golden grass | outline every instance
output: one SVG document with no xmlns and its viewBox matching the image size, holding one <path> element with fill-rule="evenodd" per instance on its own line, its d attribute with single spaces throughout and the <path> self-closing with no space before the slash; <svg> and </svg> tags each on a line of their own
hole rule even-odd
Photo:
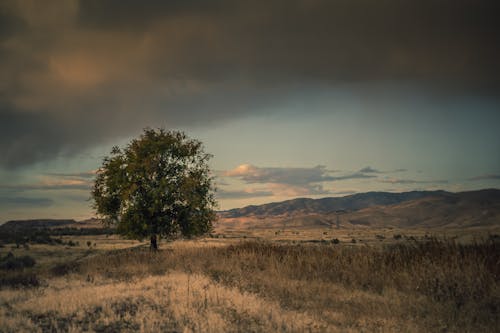
<svg viewBox="0 0 500 333">
<path fill-rule="evenodd" d="M 146 277 L 126 282 L 118 282 L 103 280 L 88 282 L 77 276 L 53 279 L 48 287 L 40 290 L 26 290 L 18 291 L 6 290 L 0 291 L 2 310 L 2 329 L 7 332 L 47 330 L 73 331 L 86 330 L 95 330 L 157 332 L 168 330 L 194 332 L 251 331 L 284 332 L 316 330 L 324 330 L 327 325 L 318 318 L 314 318 L 305 313 L 283 309 L 277 302 L 260 298 L 254 294 L 242 291 L 215 283 L 203 275 L 180 272 L 173 272 L 167 275 Z M 9 311 L 4 310 L 8 304 Z"/>
<path fill-rule="evenodd" d="M 493 241 L 463 244 L 429 238 L 425 241 L 399 241 L 387 246 L 376 246 L 324 243 L 243 242 L 233 239 L 227 240 L 211 239 L 170 243 L 157 253 L 151 253 L 145 248 L 126 249 L 97 253 L 82 259 L 62 270 L 50 270 L 41 273 L 46 282 L 46 287 L 16 290 L 7 288 L 0 290 L 0 331 L 135 331 L 179 331 L 218 332 L 222 331 L 289 332 L 317 331 L 322 332 L 402 332 L 479 332 L 495 332 L 500 325 L 500 244 Z"/>
</svg>

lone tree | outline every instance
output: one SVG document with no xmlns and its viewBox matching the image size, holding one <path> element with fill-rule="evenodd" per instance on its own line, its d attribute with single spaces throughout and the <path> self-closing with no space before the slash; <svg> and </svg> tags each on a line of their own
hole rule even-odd
<svg viewBox="0 0 500 333">
<path fill-rule="evenodd" d="M 212 155 L 205 153 L 201 142 L 187 137 L 183 132 L 147 128 L 139 138 L 132 140 L 124 149 L 114 146 L 110 155 L 104 158 L 102 166 L 98 169 L 93 189 L 91 193 L 97 213 L 109 225 L 116 225 L 118 233 L 128 238 L 141 240 L 149 237 L 151 241 L 151 250 L 157 250 L 157 236 L 174 237 L 182 235 L 188 237 L 205 234 L 210 231 L 215 217 L 216 202 L 214 196 L 215 189 L 208 165 L 208 162 Z"/>
</svg>

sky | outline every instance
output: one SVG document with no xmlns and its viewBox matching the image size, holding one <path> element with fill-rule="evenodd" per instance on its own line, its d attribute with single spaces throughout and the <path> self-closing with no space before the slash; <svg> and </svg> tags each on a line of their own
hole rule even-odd
<svg viewBox="0 0 500 333">
<path fill-rule="evenodd" d="M 340 196 L 369 191 L 437 190 L 460 191 L 500 187 L 500 28 L 497 17 L 500 7 L 499 1 L 475 0 L 265 0 L 186 0 L 158 1 L 78 0 L 16 1 L 7 0 L 0 2 L 0 221 L 34 218 L 88 218 L 94 216 L 89 197 L 95 171 L 114 145 L 124 146 L 147 127 L 181 130 L 204 143 L 205 150 L 214 155 L 210 163 L 216 181 L 219 210 L 302 197 Z"/>
</svg>

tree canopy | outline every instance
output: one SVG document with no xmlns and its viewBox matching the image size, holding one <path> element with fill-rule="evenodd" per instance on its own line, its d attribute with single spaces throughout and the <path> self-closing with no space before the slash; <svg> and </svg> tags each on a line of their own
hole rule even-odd
<svg viewBox="0 0 500 333">
<path fill-rule="evenodd" d="M 132 140 L 125 148 L 113 147 L 110 155 L 104 158 L 102 166 L 98 169 L 92 193 L 95 211 L 106 223 L 116 225 L 118 233 L 133 239 L 151 238 L 152 247 L 156 249 L 156 235 L 169 237 L 184 236 L 190 237 L 204 234 L 210 231 L 214 220 L 216 203 L 214 195 L 215 189 L 208 164 L 212 155 L 205 153 L 201 142 L 190 138 L 183 132 L 147 128 L 140 137 Z"/>
</svg>

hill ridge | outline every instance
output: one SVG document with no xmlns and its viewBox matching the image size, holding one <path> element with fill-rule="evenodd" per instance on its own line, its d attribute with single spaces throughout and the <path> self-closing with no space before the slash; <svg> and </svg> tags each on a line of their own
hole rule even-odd
<svg viewBox="0 0 500 333">
<path fill-rule="evenodd" d="M 482 189 L 473 191 L 451 192 L 442 190 L 426 191 L 391 192 L 377 191 L 372 191 L 360 193 L 339 197 L 327 197 L 315 199 L 311 198 L 298 198 L 277 202 L 268 203 L 260 205 L 251 205 L 240 208 L 236 208 L 219 212 L 219 215 L 224 218 L 233 218 L 253 216 L 254 217 L 268 217 L 288 215 L 314 213 L 319 214 L 329 214 L 339 210 L 355 211 L 376 206 L 388 206 L 402 203 L 408 201 L 431 197 L 447 198 L 448 200 L 452 200 L 462 196 L 487 196 L 500 197 L 500 189 Z"/>
</svg>

